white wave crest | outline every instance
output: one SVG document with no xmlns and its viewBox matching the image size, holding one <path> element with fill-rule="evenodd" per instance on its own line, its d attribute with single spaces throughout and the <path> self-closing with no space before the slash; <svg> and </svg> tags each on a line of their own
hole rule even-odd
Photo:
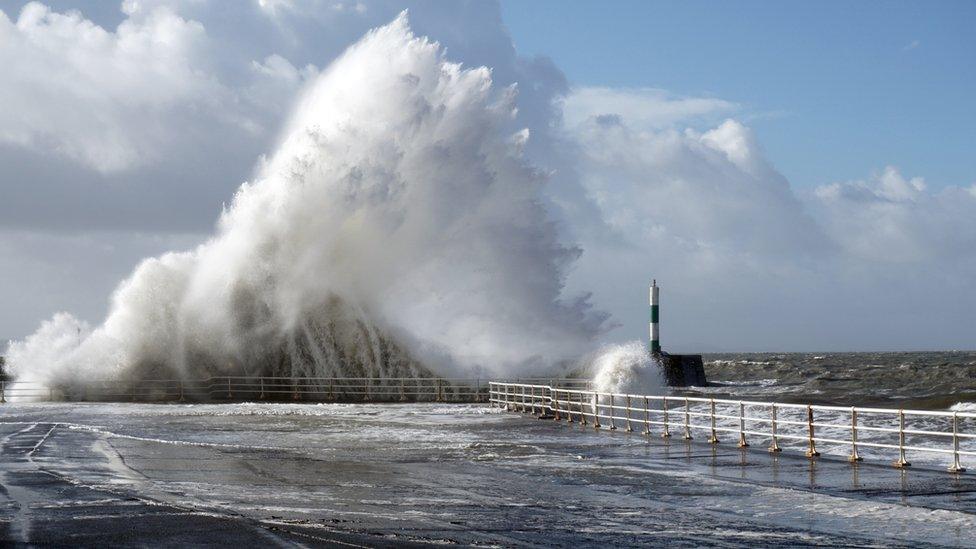
<svg viewBox="0 0 976 549">
<path fill-rule="evenodd" d="M 961 412 L 972 413 L 976 413 L 976 402 L 958 402 L 950 407 L 948 411 Z"/>
<path fill-rule="evenodd" d="M 665 386 L 660 365 L 651 355 L 644 344 L 637 340 L 623 344 L 609 345 L 600 350 L 593 360 L 591 369 L 594 373 L 594 385 L 597 391 L 633 394 L 659 394 Z"/>
</svg>

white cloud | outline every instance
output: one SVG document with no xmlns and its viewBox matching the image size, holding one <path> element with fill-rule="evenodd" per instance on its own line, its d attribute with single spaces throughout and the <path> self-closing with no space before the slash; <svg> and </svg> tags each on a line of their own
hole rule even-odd
<svg viewBox="0 0 976 549">
<path fill-rule="evenodd" d="M 232 59 L 209 35 L 203 23 L 180 15 L 181 4 L 128 0 L 121 5 L 125 17 L 114 31 L 98 26 L 78 11 L 59 13 L 35 1 L 24 6 L 14 21 L 0 11 L 0 38 L 4 43 L 0 59 L 6 77 L 0 81 L 4 109 L 0 110 L 0 143 L 27 148 L 46 154 L 56 154 L 106 175 L 162 163 L 188 148 L 220 148 L 220 143 L 242 141 L 261 143 L 277 124 L 281 113 L 304 80 L 315 73 L 314 65 L 298 70 L 284 57 L 273 53 L 258 59 Z"/>
<path fill-rule="evenodd" d="M 733 252 L 782 251 L 815 247 L 819 238 L 815 227 L 789 189 L 786 181 L 765 163 L 751 130 L 730 119 L 708 132 L 665 130 L 658 132 L 637 131 L 624 124 L 607 126 L 596 121 L 586 126 L 577 136 L 582 154 L 581 178 L 585 187 L 599 206 L 606 221 L 616 230 L 650 239 L 667 238 L 701 248 L 707 254 L 718 248 Z"/>
<path fill-rule="evenodd" d="M 626 120 L 630 126 L 651 129 L 659 129 L 695 120 L 709 120 L 735 112 L 740 108 L 737 104 L 720 99 L 696 97 L 677 97 L 664 90 L 651 88 L 577 87 L 564 100 L 563 112 L 567 125 L 576 126 L 592 118 L 600 117 L 604 123 L 611 122 L 616 116 Z"/>
<path fill-rule="evenodd" d="M 965 323 L 962 301 L 976 307 L 970 281 L 976 274 L 976 188 L 951 187 L 932 193 L 922 177 L 906 178 L 891 166 L 868 180 L 823 185 L 808 193 L 798 193 L 768 161 L 750 128 L 729 119 L 704 132 L 676 127 L 652 129 L 642 120 L 634 123 L 621 115 L 611 119 L 592 117 L 567 131 L 578 157 L 577 173 L 602 222 L 615 237 L 586 230 L 579 234 L 584 253 L 570 282 L 572 287 L 594 290 L 595 303 L 610 310 L 628 337 L 642 336 L 647 307 L 637 291 L 653 276 L 666 287 L 666 342 L 684 349 L 739 349 L 748 348 L 839 349 L 919 346 L 918 338 L 955 347 L 967 345 L 958 326 Z M 889 299 L 895 293 L 905 302 L 921 302 L 916 312 L 927 320 L 923 327 L 909 321 Z M 591 112 L 610 111 L 614 104 L 592 107 Z M 830 319 L 823 325 L 810 325 L 813 318 Z"/>
<path fill-rule="evenodd" d="M 882 263 L 916 263 L 937 261 L 944 266 L 951 266 L 956 272 L 960 261 L 972 261 L 973 252 L 976 248 L 976 198 L 969 189 L 949 187 L 937 192 L 929 192 L 922 177 L 906 178 L 895 168 L 890 166 L 870 179 L 825 185 L 816 188 L 814 194 L 817 200 L 813 207 L 834 239 L 855 258 Z"/>
<path fill-rule="evenodd" d="M 4 107 L 0 112 L 0 141 L 48 151 L 52 150 L 100 171 L 111 172 L 158 160 L 168 142 L 182 133 L 174 126 L 187 120 L 174 116 L 174 111 L 193 107 L 207 114 L 228 94 L 202 66 L 207 37 L 202 25 L 181 18 L 165 8 L 157 8 L 139 21 L 125 20 L 115 32 L 109 32 L 85 19 L 79 12 L 56 13 L 37 2 L 25 5 L 15 23 L 0 13 L 0 36 L 5 45 L 0 51 L 0 62 L 6 77 L 0 81 Z"/>
</svg>

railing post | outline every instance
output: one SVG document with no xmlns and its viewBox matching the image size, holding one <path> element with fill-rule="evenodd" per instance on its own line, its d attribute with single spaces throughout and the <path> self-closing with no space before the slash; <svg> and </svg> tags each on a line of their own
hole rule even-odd
<svg viewBox="0 0 976 549">
<path fill-rule="evenodd" d="M 781 449 L 778 444 L 777 435 L 777 411 L 776 404 L 773 402 L 771 410 L 771 444 L 767 451 L 772 453 L 781 452 Z"/>
<path fill-rule="evenodd" d="M 580 417 L 581 427 L 585 427 L 589 425 L 589 421 L 587 418 L 586 408 L 587 406 L 585 396 L 583 392 L 580 392 L 577 394 Z"/>
<path fill-rule="evenodd" d="M 587 424 L 584 407 L 583 396 L 580 392 L 575 395 L 577 400 L 576 405 L 578 408 L 578 412 L 579 416 L 578 423 L 580 423 L 581 427 L 585 427 Z"/>
<path fill-rule="evenodd" d="M 405 380 L 401 377 L 399 380 L 399 400 L 404 403 L 407 399 L 405 392 Z M 489 394 L 489 401 L 491 400 L 490 393 Z M 493 403 L 489 402 L 491 408 Z"/>
<path fill-rule="evenodd" d="M 262 376 L 260 379 L 259 377 L 260 385 L 260 392 L 259 399 L 263 400 L 264 399 L 266 398 L 265 394 L 264 379 Z"/>
<path fill-rule="evenodd" d="M 856 463 L 861 461 L 864 459 L 858 454 L 857 441 L 857 411 L 855 407 L 851 407 L 851 440 L 852 450 L 848 460 L 852 463 Z"/>
<path fill-rule="evenodd" d="M 717 437 L 716 425 L 715 410 L 715 402 L 713 397 L 710 401 L 710 420 L 711 434 L 708 440 L 709 443 L 716 444 L 720 441 Z"/>
<path fill-rule="evenodd" d="M 960 461 L 958 427 L 958 412 L 954 412 L 952 418 L 952 425 L 953 461 L 952 465 L 947 470 L 952 473 L 961 473 L 967 470 L 962 466 Z"/>
<path fill-rule="evenodd" d="M 570 390 L 567 389 L 566 397 L 567 403 L 566 402 L 567 412 L 567 423 L 574 423 L 573 412 L 572 393 L 568 392 Z"/>
<path fill-rule="evenodd" d="M 588 422 L 585 411 L 584 393 L 580 392 L 578 395 L 580 415 L 581 426 L 586 427 L 588 424 Z"/>
<path fill-rule="evenodd" d="M 907 461 L 905 453 L 904 413 L 904 409 L 899 409 L 899 456 L 893 465 L 897 468 L 905 468 L 910 466 L 911 464 Z"/>
<path fill-rule="evenodd" d="M 594 429 L 600 429 L 601 427 L 599 412 L 599 394 L 594 391 L 592 401 L 592 409 L 594 416 Z"/>
<path fill-rule="evenodd" d="M 610 430 L 616 430 L 617 428 L 615 424 L 614 400 L 615 398 L 613 393 L 610 393 L 609 396 L 610 400 L 609 404 Z"/>
<path fill-rule="evenodd" d="M 746 440 L 745 435 L 745 422 L 744 409 L 744 405 L 740 400 L 739 405 L 739 437 L 738 448 L 745 448 L 749 446 Z"/>
<path fill-rule="evenodd" d="M 227 381 L 228 395 L 228 399 L 232 399 L 231 379 L 228 375 Z"/>
<path fill-rule="evenodd" d="M 807 458 L 812 458 L 817 457 L 821 454 L 816 450 L 815 443 L 815 437 L 814 414 L 812 406 L 808 404 L 807 409 L 808 439 L 809 448 L 805 454 Z"/>
<path fill-rule="evenodd" d="M 180 379 L 179 382 L 179 401 L 182 402 L 184 401 L 184 383 L 182 379 Z"/>
<path fill-rule="evenodd" d="M 438 402 L 442 402 L 443 400 L 442 387 L 442 381 L 439 377 L 437 380 L 437 392 L 436 401 Z"/>
<path fill-rule="evenodd" d="M 559 388 L 551 387 L 552 403 L 554 408 L 555 420 L 560 421 L 561 419 L 559 403 L 559 393 L 558 395 Z"/>
<path fill-rule="evenodd" d="M 643 398 L 644 404 L 644 408 L 645 414 L 644 421 L 645 425 L 644 434 L 648 436 L 652 433 L 650 427 L 651 426 L 649 412 L 649 402 L 646 396 Z"/>
<path fill-rule="evenodd" d="M 669 419 L 668 406 L 668 401 L 666 396 L 664 395 L 662 405 L 663 403 L 663 421 L 664 425 L 662 435 L 661 433 L 662 438 L 671 438 Z"/>
<path fill-rule="evenodd" d="M 626 397 L 627 414 L 626 417 L 626 426 L 627 424 L 626 431 L 629 432 L 633 431 L 631 424 L 631 398 L 628 394 Z"/>
<path fill-rule="evenodd" d="M 684 398 L 684 407 L 685 411 L 684 416 L 684 440 L 691 440 L 693 439 L 690 428 L 690 406 L 688 398 Z"/>
<path fill-rule="evenodd" d="M 5 403 L 6 403 L 5 396 L 5 381 L 1 380 L 0 381 L 0 404 Z"/>
</svg>

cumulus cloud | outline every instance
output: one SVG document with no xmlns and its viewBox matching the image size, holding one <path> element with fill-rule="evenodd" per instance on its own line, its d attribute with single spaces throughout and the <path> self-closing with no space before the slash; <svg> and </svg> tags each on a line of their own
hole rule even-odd
<svg viewBox="0 0 976 549">
<path fill-rule="evenodd" d="M 5 76 L 0 82 L 0 93 L 5 107 L 0 112 L 0 141 L 65 156 L 99 172 L 114 172 L 161 161 L 175 140 L 187 138 L 188 125 L 199 127 L 193 116 L 202 117 L 207 124 L 225 124 L 236 131 L 255 132 L 257 123 L 242 112 L 218 107 L 234 100 L 233 94 L 211 75 L 207 67 L 207 34 L 201 24 L 184 19 L 162 6 L 133 19 L 127 19 L 112 33 L 84 18 L 80 12 L 57 13 L 37 2 L 24 5 L 15 22 L 0 12 L 0 38 L 4 43 L 0 56 Z"/>
<path fill-rule="evenodd" d="M 864 181 L 825 184 L 809 192 L 795 189 L 768 161 L 754 133 L 739 121 L 727 120 L 704 132 L 680 126 L 698 124 L 694 116 L 657 125 L 619 115 L 596 115 L 567 130 L 579 157 L 579 178 L 602 223 L 612 232 L 583 231 L 580 236 L 585 252 L 570 284 L 593 289 L 596 302 L 611 310 L 627 336 L 642 337 L 646 305 L 638 292 L 653 275 L 665 286 L 664 341 L 673 333 L 679 334 L 673 344 L 684 349 L 801 348 L 811 349 L 850 349 L 889 345 L 903 337 L 909 348 L 921 332 L 930 340 L 958 347 L 964 343 L 957 325 L 965 323 L 959 300 L 973 304 L 969 278 L 976 274 L 976 207 L 971 188 L 949 187 L 932 192 L 921 177 L 906 178 L 893 166 Z M 897 293 L 904 302 L 920 303 L 928 321 L 923 327 L 896 319 L 888 295 Z M 826 324 L 811 326 L 810 318 L 830 319 Z M 610 112 L 612 104 L 591 111 Z M 619 288 L 634 288 L 633 293 L 622 293 Z"/>
<path fill-rule="evenodd" d="M 824 244 L 815 226 L 794 195 L 785 179 L 767 164 L 750 129 L 732 119 L 704 133 L 688 130 L 640 131 L 622 123 L 609 125 L 595 119 L 576 135 L 583 155 L 581 175 L 584 186 L 599 206 L 605 221 L 619 232 L 644 241 L 668 240 L 709 255 L 719 249 L 734 253 L 784 253 L 799 249 L 807 250 Z"/>
<path fill-rule="evenodd" d="M 929 262 L 955 266 L 972 261 L 973 252 L 976 248 L 976 198 L 970 189 L 951 186 L 936 192 L 929 191 L 923 177 L 906 178 L 894 167 L 889 166 L 870 179 L 819 186 L 814 191 L 816 201 L 812 204 L 835 240 L 853 257 L 868 261 L 906 264 Z"/>
</svg>

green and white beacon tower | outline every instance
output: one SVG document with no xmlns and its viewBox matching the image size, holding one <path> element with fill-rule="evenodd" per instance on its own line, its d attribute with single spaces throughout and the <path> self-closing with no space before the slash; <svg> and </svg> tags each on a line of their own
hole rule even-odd
<svg viewBox="0 0 976 549">
<path fill-rule="evenodd" d="M 654 279 L 651 284 L 649 293 L 650 313 L 650 323 L 649 328 L 650 334 L 649 349 L 651 356 L 661 365 L 668 386 L 703 386 L 707 384 L 704 371 L 702 356 L 685 354 L 681 355 L 668 353 L 662 351 L 659 334 L 659 288 Z"/>
<path fill-rule="evenodd" d="M 653 279 L 650 288 L 649 300 L 650 302 L 650 351 L 653 357 L 661 354 L 661 349 L 659 335 L 659 288 L 656 284 L 656 279 Z"/>
</svg>

